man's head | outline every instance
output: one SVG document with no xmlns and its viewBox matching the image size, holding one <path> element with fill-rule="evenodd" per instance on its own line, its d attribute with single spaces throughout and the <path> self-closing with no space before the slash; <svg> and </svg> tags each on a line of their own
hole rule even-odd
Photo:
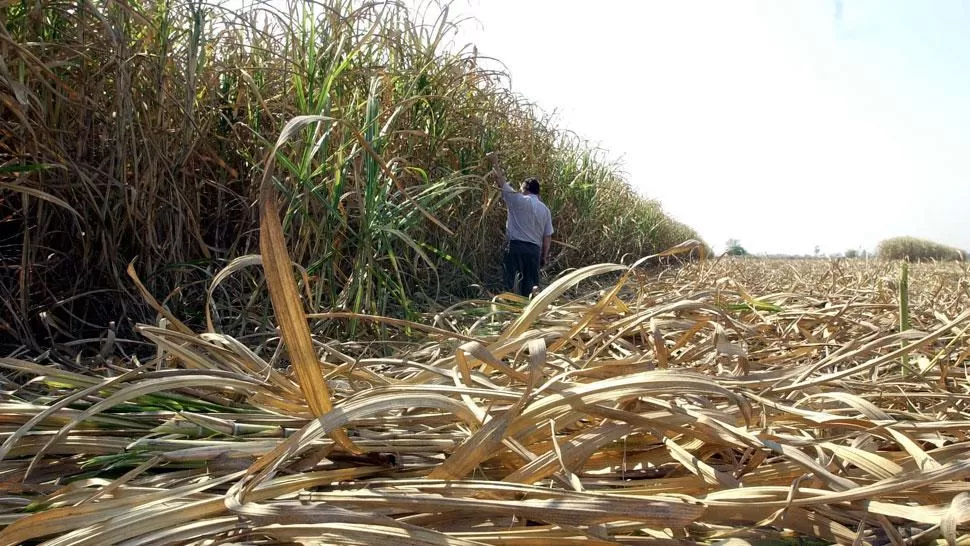
<svg viewBox="0 0 970 546">
<path fill-rule="evenodd" d="M 536 195 L 540 195 L 540 184 L 537 178 L 533 177 L 528 178 L 522 183 L 521 190 L 524 193 L 528 193 Z"/>
</svg>

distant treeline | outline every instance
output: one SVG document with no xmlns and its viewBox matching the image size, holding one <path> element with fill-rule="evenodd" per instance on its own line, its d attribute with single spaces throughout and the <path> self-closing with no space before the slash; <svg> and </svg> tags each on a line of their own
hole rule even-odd
<svg viewBox="0 0 970 546">
<path fill-rule="evenodd" d="M 893 260 L 926 261 L 932 260 L 943 261 L 967 261 L 969 252 L 963 250 L 932 241 L 911 237 L 895 237 L 880 241 L 874 253 L 867 250 L 849 249 L 843 253 L 835 254 L 796 255 L 792 254 L 759 254 L 750 256 L 765 259 L 780 259 L 789 260 L 831 258 L 879 258 Z M 748 256 L 747 252 L 742 249 L 738 253 L 739 244 L 725 251 L 728 255 Z"/>
<path fill-rule="evenodd" d="M 966 261 L 967 257 L 966 251 L 928 240 L 911 237 L 895 237 L 881 241 L 876 250 L 879 257 L 889 259 L 907 259 L 911 261 L 936 260 L 947 260 Z"/>
</svg>

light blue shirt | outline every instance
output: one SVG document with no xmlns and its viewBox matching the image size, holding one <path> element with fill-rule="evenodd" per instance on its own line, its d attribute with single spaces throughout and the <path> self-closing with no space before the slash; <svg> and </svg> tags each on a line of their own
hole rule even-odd
<svg viewBox="0 0 970 546">
<path fill-rule="evenodd" d="M 550 236 L 554 233 L 550 211 L 537 195 L 517 192 L 506 182 L 501 187 L 502 195 L 508 209 L 507 224 L 507 236 L 509 240 L 522 241 L 537 244 L 541 249 L 543 236 Z"/>
</svg>

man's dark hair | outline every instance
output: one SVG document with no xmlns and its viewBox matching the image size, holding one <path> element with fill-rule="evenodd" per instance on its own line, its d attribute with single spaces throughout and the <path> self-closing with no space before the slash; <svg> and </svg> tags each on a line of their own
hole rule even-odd
<svg viewBox="0 0 970 546">
<path fill-rule="evenodd" d="M 540 184 L 537 178 L 531 177 L 525 180 L 524 184 L 525 188 L 530 194 L 540 195 Z"/>
</svg>

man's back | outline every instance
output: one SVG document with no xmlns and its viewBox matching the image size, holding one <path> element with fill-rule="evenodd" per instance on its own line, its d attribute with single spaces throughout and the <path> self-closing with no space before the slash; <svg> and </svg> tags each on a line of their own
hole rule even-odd
<svg viewBox="0 0 970 546">
<path fill-rule="evenodd" d="M 517 192 L 506 182 L 501 188 L 503 198 L 507 205 L 508 210 L 507 223 L 507 236 L 510 241 L 522 241 L 541 246 L 543 241 L 543 237 L 552 235 L 553 231 L 550 209 L 536 195 Z"/>
<path fill-rule="evenodd" d="M 550 209 L 539 198 L 540 184 L 537 178 L 530 178 L 523 181 L 521 193 L 514 190 L 508 183 L 502 170 L 498 167 L 496 154 L 489 154 L 493 174 L 497 176 L 496 186 L 500 189 L 507 208 L 507 242 L 503 260 L 504 280 L 506 288 L 511 291 L 518 284 L 518 293 L 527 297 L 538 288 L 540 268 L 548 259 L 553 229 Z"/>
</svg>

